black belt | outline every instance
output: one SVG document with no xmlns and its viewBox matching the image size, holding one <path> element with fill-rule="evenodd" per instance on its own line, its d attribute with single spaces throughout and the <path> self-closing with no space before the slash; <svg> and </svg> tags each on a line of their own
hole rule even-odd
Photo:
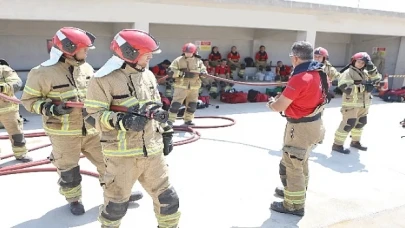
<svg viewBox="0 0 405 228">
<path fill-rule="evenodd" d="M 287 117 L 287 121 L 290 123 L 307 123 L 315 121 L 321 118 L 321 113 L 319 113 L 315 115 L 310 117 L 302 117 L 304 118 L 295 119 Z"/>
</svg>

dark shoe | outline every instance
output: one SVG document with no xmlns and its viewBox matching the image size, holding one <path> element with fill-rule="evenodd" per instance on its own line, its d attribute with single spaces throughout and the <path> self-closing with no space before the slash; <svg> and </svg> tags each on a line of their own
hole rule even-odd
<svg viewBox="0 0 405 228">
<path fill-rule="evenodd" d="M 350 150 L 348 149 L 344 149 L 343 145 L 339 145 L 333 144 L 332 149 L 332 151 L 338 152 L 344 154 L 350 154 Z"/>
<path fill-rule="evenodd" d="M 362 151 L 367 151 L 368 148 L 364 146 L 362 146 L 360 142 L 356 141 L 352 141 L 350 145 L 350 147 L 352 147 Z"/>
<path fill-rule="evenodd" d="M 78 201 L 70 203 L 70 210 L 73 215 L 82 215 L 86 212 L 85 211 L 84 207 L 82 203 Z"/>
<path fill-rule="evenodd" d="M 302 217 L 305 213 L 304 209 L 295 210 L 291 211 L 286 209 L 283 204 L 283 202 L 273 202 L 271 205 L 270 209 L 272 209 L 274 211 L 281 213 L 290 214 Z"/>
<path fill-rule="evenodd" d="M 284 197 L 284 187 L 276 187 L 275 192 L 276 195 L 282 197 Z"/>
<path fill-rule="evenodd" d="M 185 121 L 184 124 L 190 126 L 194 126 L 195 124 L 191 121 Z"/>
<path fill-rule="evenodd" d="M 34 160 L 29 156 L 25 155 L 25 156 L 17 158 L 16 159 L 16 160 L 24 163 L 31 162 Z"/>
<path fill-rule="evenodd" d="M 132 202 L 137 201 L 143 198 L 143 193 L 139 191 L 135 191 L 134 193 L 133 191 L 130 197 L 129 202 Z"/>
</svg>

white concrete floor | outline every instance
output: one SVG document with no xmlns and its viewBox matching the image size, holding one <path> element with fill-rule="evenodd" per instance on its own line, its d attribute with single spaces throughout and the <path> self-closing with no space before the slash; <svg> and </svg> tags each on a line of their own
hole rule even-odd
<svg viewBox="0 0 405 228">
<path fill-rule="evenodd" d="M 278 171 L 285 120 L 277 113 L 268 111 L 264 103 L 230 104 L 220 104 L 219 110 L 212 107 L 198 111 L 197 115 L 222 115 L 234 118 L 238 122 L 234 127 L 199 130 L 203 138 L 194 143 L 176 147 L 173 152 L 167 159 L 171 173 L 171 181 L 178 192 L 180 198 L 182 215 L 180 228 L 252 228 L 311 227 L 368 227 L 405 227 L 403 216 L 405 212 L 405 139 L 400 138 L 405 132 L 398 123 L 405 118 L 405 105 L 397 103 L 385 103 L 376 98 L 373 105 L 370 109 L 369 122 L 365 129 L 363 143 L 369 145 L 369 150 L 365 152 L 354 151 L 349 156 L 330 152 L 334 133 L 342 118 L 339 111 L 340 99 L 334 99 L 325 112 L 324 118 L 327 134 L 323 144 L 314 149 L 310 158 L 310 179 L 307 197 L 306 214 L 302 219 L 295 216 L 276 213 L 269 210 L 270 203 L 275 200 L 282 201 L 274 195 L 274 188 L 280 185 Z M 95 177 L 83 177 L 83 198 L 87 213 L 78 217 L 72 216 L 63 198 L 58 192 L 57 173 L 35 173 L 4 176 L 0 176 L 0 227 L 39 228 L 100 227 L 97 221 L 98 207 L 102 202 L 102 191 Z M 131 205 L 122 223 L 122 227 L 152 228 L 157 226 L 150 197 L 146 195 L 141 201 Z M 25 125 L 26 130 L 41 130 L 39 117 L 22 113 L 30 122 Z M 51 147 L 31 153 L 35 159 L 44 159 L 49 155 Z M 47 138 L 28 139 L 28 147 L 48 142 Z M 196 119 L 198 125 L 224 123 L 219 120 Z M 8 140 L 2 140 L 1 145 L 3 155 L 11 152 Z M 88 161 L 83 159 L 80 164 L 83 169 L 96 171 Z M 12 163 L 11 159 L 0 162 L 0 166 Z M 138 183 L 133 188 L 144 191 Z M 188 134 L 178 134 L 177 137 L 184 137 Z"/>
</svg>

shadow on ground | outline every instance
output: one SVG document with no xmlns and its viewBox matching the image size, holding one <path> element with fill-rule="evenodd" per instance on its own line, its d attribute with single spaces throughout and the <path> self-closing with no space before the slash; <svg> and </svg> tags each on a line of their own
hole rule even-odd
<svg viewBox="0 0 405 228">
<path fill-rule="evenodd" d="M 263 224 L 259 227 L 248 227 L 242 226 L 244 227 L 237 226 L 233 226 L 229 228 L 299 228 L 298 224 L 302 218 L 297 216 L 283 214 L 271 211 L 270 218 L 263 222 Z"/>
<path fill-rule="evenodd" d="M 54 227 L 62 228 L 66 228 L 82 226 L 88 224 L 92 223 L 96 221 L 99 214 L 99 206 L 95 206 L 89 210 L 87 210 L 85 214 L 81 216 L 75 216 L 71 214 L 68 205 L 65 205 L 54 209 L 48 212 L 40 218 L 30 220 L 14 226 L 11 228 L 56 228 Z M 139 204 L 135 203 L 130 203 L 128 209 L 135 209 L 139 207 Z"/>
</svg>

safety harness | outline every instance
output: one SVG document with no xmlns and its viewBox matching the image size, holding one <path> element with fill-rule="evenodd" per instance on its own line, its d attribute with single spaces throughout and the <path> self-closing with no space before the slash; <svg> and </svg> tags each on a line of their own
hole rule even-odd
<svg viewBox="0 0 405 228">
<path fill-rule="evenodd" d="M 323 71 L 319 69 L 318 68 L 318 72 L 320 76 L 322 89 L 323 102 L 316 107 L 312 113 L 304 117 L 297 119 L 292 118 L 288 117 L 282 112 L 279 112 L 281 116 L 286 118 L 288 122 L 293 123 L 306 123 L 315 121 L 321 118 L 323 109 L 324 110 L 325 105 L 330 102 L 330 99 L 328 91 L 329 91 L 329 87 L 327 74 Z M 292 77 L 297 74 L 293 73 Z"/>
</svg>

